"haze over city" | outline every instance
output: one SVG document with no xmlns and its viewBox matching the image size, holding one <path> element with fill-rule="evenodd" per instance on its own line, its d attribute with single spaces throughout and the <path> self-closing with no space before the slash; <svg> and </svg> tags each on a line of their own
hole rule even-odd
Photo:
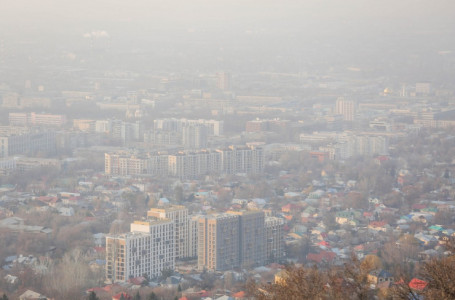
<svg viewBox="0 0 455 300">
<path fill-rule="evenodd" d="M 0 296 L 5 299 L 218 299 L 454 299 L 455 291 L 454 237 L 455 233 L 455 2 L 447 0 L 362 0 L 243 1 L 173 0 L 129 1 L 5 0 L 0 2 L 0 241 Z"/>
</svg>

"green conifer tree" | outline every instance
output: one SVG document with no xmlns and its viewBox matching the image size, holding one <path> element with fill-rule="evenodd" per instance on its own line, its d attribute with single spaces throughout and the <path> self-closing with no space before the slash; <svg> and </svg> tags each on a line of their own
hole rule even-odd
<svg viewBox="0 0 455 300">
<path fill-rule="evenodd" d="M 88 299 L 89 300 L 100 300 L 99 297 L 98 298 L 96 294 L 93 290 L 92 292 L 90 292 Z"/>
<path fill-rule="evenodd" d="M 147 300 L 158 300 L 158 298 L 154 292 L 153 292 L 148 296 Z"/>
<path fill-rule="evenodd" d="M 138 290 L 133 298 L 133 300 L 141 300 L 141 297 Z"/>
</svg>

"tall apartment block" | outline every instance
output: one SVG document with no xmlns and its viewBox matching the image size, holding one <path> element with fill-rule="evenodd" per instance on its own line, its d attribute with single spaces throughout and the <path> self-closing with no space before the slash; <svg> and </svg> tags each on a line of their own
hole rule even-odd
<svg viewBox="0 0 455 300">
<path fill-rule="evenodd" d="M 247 268 L 264 265 L 266 258 L 266 241 L 264 221 L 266 215 L 261 211 L 242 211 L 238 212 L 234 211 L 229 211 L 228 214 L 237 215 L 239 216 L 239 243 L 240 265 L 243 268 Z"/>
<path fill-rule="evenodd" d="M 208 141 L 208 131 L 206 126 L 202 124 L 187 124 L 182 129 L 182 142 L 184 146 L 188 149 L 197 149 L 206 148 Z"/>
<path fill-rule="evenodd" d="M 9 124 L 13 126 L 54 126 L 59 127 L 63 126 L 66 122 L 66 115 L 48 114 L 40 114 L 33 112 L 30 113 L 9 113 Z"/>
<path fill-rule="evenodd" d="M 181 144 L 182 137 L 179 133 L 172 131 L 150 130 L 151 131 L 146 131 L 144 134 L 144 142 L 159 146 L 170 145 L 177 145 Z"/>
<path fill-rule="evenodd" d="M 284 256 L 284 233 L 283 235 L 284 220 L 280 218 L 274 217 L 265 217 L 266 243 L 266 256 L 268 262 L 275 262 Z"/>
<path fill-rule="evenodd" d="M 137 221 L 131 224 L 131 232 L 122 234 L 110 235 L 106 236 L 106 279 L 114 282 L 123 281 L 146 274 L 151 278 L 159 277 L 163 269 L 175 269 L 174 238 L 174 225 L 172 221 L 164 219 L 165 220 L 149 220 L 145 222 Z"/>
<path fill-rule="evenodd" d="M 243 211 L 237 212 L 232 211 L 225 213 L 206 216 L 199 218 L 198 223 L 198 265 L 199 269 L 217 270 L 229 270 L 237 267 L 248 268 L 263 265 L 266 261 L 267 254 L 266 243 L 266 230 L 264 224 L 265 214 L 261 211 Z"/>
<path fill-rule="evenodd" d="M 204 150 L 197 152 L 182 152 L 175 154 L 167 156 L 168 160 L 168 167 L 167 171 L 169 175 L 181 178 L 195 178 L 201 175 L 213 173 L 217 173 L 221 172 L 221 158 L 219 153 L 211 151 Z"/>
<path fill-rule="evenodd" d="M 4 135 L 0 135 L 0 157 L 5 157 L 18 154 L 32 155 L 39 152 L 50 153 L 55 153 L 56 149 L 56 137 L 55 132 L 51 131 L 42 131 L 40 132 L 25 132 L 18 134 L 8 132 Z"/>
<path fill-rule="evenodd" d="M 148 172 L 147 160 L 145 157 L 141 157 L 129 155 L 125 153 L 119 153 L 111 154 L 105 153 L 105 172 L 108 174 L 124 175 L 137 174 L 147 174 Z"/>
<path fill-rule="evenodd" d="M 188 240 L 189 234 L 189 228 L 188 209 L 183 206 L 174 205 L 176 206 L 172 206 L 164 208 L 152 208 L 147 212 L 147 216 L 156 218 L 161 219 L 168 219 L 174 222 L 174 243 L 175 255 L 177 259 L 185 258 L 186 257 L 190 257 L 189 250 Z"/>
<path fill-rule="evenodd" d="M 203 125 L 207 130 L 207 134 L 210 136 L 218 136 L 223 135 L 224 131 L 224 122 L 222 121 L 201 119 L 189 119 L 181 118 L 183 119 L 169 118 L 164 119 L 158 119 L 154 120 L 154 130 L 161 130 L 166 131 L 177 132 L 182 133 L 183 127 L 191 125 Z"/>
<path fill-rule="evenodd" d="M 415 90 L 416 94 L 421 95 L 426 95 L 430 94 L 431 90 L 431 83 L 429 82 L 417 82 L 415 86 Z"/>
<path fill-rule="evenodd" d="M 221 171 L 226 174 L 244 173 L 253 174 L 257 174 L 262 172 L 264 167 L 264 155 L 262 147 L 256 147 L 252 146 L 248 147 L 243 147 L 229 146 L 231 147 L 215 150 L 221 155 L 220 159 L 221 165 Z"/>
<path fill-rule="evenodd" d="M 214 173 L 234 174 L 238 173 L 255 174 L 263 173 L 264 165 L 264 150 L 260 147 L 242 147 L 230 146 L 230 147 L 213 151 L 209 150 L 205 150 L 194 152 L 182 152 L 171 154 L 164 153 L 146 154 L 138 155 L 126 152 L 120 153 L 105 153 L 105 170 L 106 174 L 117 175 L 135 175 L 144 174 L 157 175 L 166 174 L 184 179 L 187 178 L 195 178 L 199 176 Z"/>
<path fill-rule="evenodd" d="M 375 155 L 388 155 L 388 138 L 384 136 L 359 135 L 354 137 L 352 145 L 354 148 L 354 153 L 358 155 L 364 155 L 368 156 Z"/>
<path fill-rule="evenodd" d="M 205 269 L 210 270 L 229 270 L 240 266 L 239 237 L 239 215 L 222 213 L 224 214 L 217 214 L 201 217 L 198 221 L 198 268 L 201 270 Z"/>
<path fill-rule="evenodd" d="M 183 153 L 179 153 L 172 155 L 168 155 L 168 173 L 169 175 L 181 178 L 194 178 L 201 174 L 200 166 L 199 161 L 199 155 L 195 153 L 185 153 L 181 152 Z"/>
<path fill-rule="evenodd" d="M 197 257 L 198 255 L 198 220 L 203 216 L 199 215 L 193 215 L 189 217 L 189 227 L 188 244 L 189 254 L 188 252 L 188 257 Z"/>
<path fill-rule="evenodd" d="M 335 112 L 337 115 L 341 115 L 343 116 L 343 120 L 348 121 L 352 121 L 354 120 L 355 112 L 355 105 L 354 101 L 350 100 L 346 100 L 342 97 L 339 97 L 336 101 L 336 105 Z"/>
<path fill-rule="evenodd" d="M 221 73 L 217 73 L 217 87 L 222 90 L 230 90 L 231 88 L 231 74 L 227 72 L 219 72 Z"/>
<path fill-rule="evenodd" d="M 167 155 L 162 154 L 158 153 L 153 153 L 155 154 L 148 154 L 146 159 L 147 173 L 153 175 L 157 175 L 164 176 L 168 175 L 169 169 L 169 156 Z"/>
</svg>

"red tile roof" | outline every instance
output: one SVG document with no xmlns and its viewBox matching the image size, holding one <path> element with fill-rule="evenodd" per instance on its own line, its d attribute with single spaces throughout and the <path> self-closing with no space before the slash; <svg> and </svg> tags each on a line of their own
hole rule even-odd
<svg viewBox="0 0 455 300">
<path fill-rule="evenodd" d="M 106 290 L 102 287 L 95 287 L 91 288 L 85 291 L 88 293 L 93 292 L 97 293 L 102 292 L 103 292 Z"/>
<path fill-rule="evenodd" d="M 129 294 L 121 292 L 122 293 L 117 294 L 112 297 L 113 300 L 118 300 L 121 298 L 122 294 L 125 300 L 129 300 L 133 298 L 129 295 Z"/>
<path fill-rule="evenodd" d="M 318 245 L 327 247 L 331 247 L 330 246 L 329 242 L 325 241 L 322 241 L 318 243 Z"/>
<path fill-rule="evenodd" d="M 105 247 L 93 247 L 94 251 L 97 253 L 104 253 L 105 251 Z"/>
<path fill-rule="evenodd" d="M 412 289 L 421 291 L 421 290 L 425 289 L 425 288 L 428 284 L 428 282 L 415 278 L 413 278 L 409 283 L 409 287 Z"/>
<path fill-rule="evenodd" d="M 322 251 L 319 253 L 309 253 L 307 256 L 307 260 L 309 260 L 317 263 L 321 263 L 322 261 L 329 262 L 333 260 L 336 256 L 337 255 L 333 252 L 327 251 Z"/>
<path fill-rule="evenodd" d="M 419 210 L 423 209 L 427 207 L 427 205 L 418 203 L 414 204 L 413 204 L 411 208 L 414 210 Z"/>
<path fill-rule="evenodd" d="M 232 296 L 235 298 L 243 298 L 245 297 L 245 293 L 244 291 L 240 291 L 238 292 L 233 294 Z"/>
<path fill-rule="evenodd" d="M 144 277 L 140 276 L 138 277 L 137 277 L 129 279 L 129 282 L 135 285 L 141 285 L 146 279 Z"/>
<path fill-rule="evenodd" d="M 388 224 L 386 223 L 388 222 L 382 221 L 372 221 L 374 222 L 370 222 L 369 225 L 369 226 L 377 228 L 382 227 L 383 227 Z"/>
</svg>

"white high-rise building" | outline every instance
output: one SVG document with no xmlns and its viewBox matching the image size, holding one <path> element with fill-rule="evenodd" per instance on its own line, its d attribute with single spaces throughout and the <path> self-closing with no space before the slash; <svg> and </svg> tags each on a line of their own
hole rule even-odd
<svg viewBox="0 0 455 300">
<path fill-rule="evenodd" d="M 168 219 L 173 221 L 174 225 L 175 238 L 174 243 L 175 251 L 175 255 L 177 259 L 182 258 L 189 257 L 188 237 L 189 235 L 188 209 L 183 206 L 175 205 L 170 207 L 162 208 L 153 208 L 148 211 L 147 215 L 153 217 L 161 219 Z"/>
<path fill-rule="evenodd" d="M 228 174 L 242 173 L 255 174 L 262 173 L 264 166 L 264 153 L 262 147 L 240 147 L 230 146 L 229 148 L 221 149 L 216 150 L 221 154 L 221 172 Z"/>
<path fill-rule="evenodd" d="M 354 120 L 355 112 L 355 105 L 354 101 L 350 100 L 345 100 L 343 97 L 339 97 L 336 101 L 336 103 L 335 114 L 343 116 L 343 120 L 348 121 L 352 121 Z"/>
<path fill-rule="evenodd" d="M 174 223 L 170 220 L 164 219 L 160 220 L 136 221 L 131 224 L 131 232 L 106 236 L 106 278 L 112 282 L 127 281 L 131 278 L 142 276 L 145 274 L 151 278 L 155 278 L 161 275 L 163 269 L 175 269 L 174 234 Z"/>
<path fill-rule="evenodd" d="M 266 239 L 266 243 L 267 253 L 266 252 L 268 262 L 276 262 L 284 256 L 284 233 L 283 235 L 284 220 L 280 218 L 276 217 L 266 217 L 265 220 Z"/>
<path fill-rule="evenodd" d="M 199 149 L 207 147 L 208 138 L 207 129 L 205 125 L 199 124 L 192 124 L 190 125 L 185 125 L 182 130 L 183 144 L 187 149 Z"/>
<path fill-rule="evenodd" d="M 388 141 L 387 137 L 381 136 L 358 135 L 360 136 L 355 136 L 355 154 L 364 156 L 379 155 L 388 155 Z"/>
</svg>

